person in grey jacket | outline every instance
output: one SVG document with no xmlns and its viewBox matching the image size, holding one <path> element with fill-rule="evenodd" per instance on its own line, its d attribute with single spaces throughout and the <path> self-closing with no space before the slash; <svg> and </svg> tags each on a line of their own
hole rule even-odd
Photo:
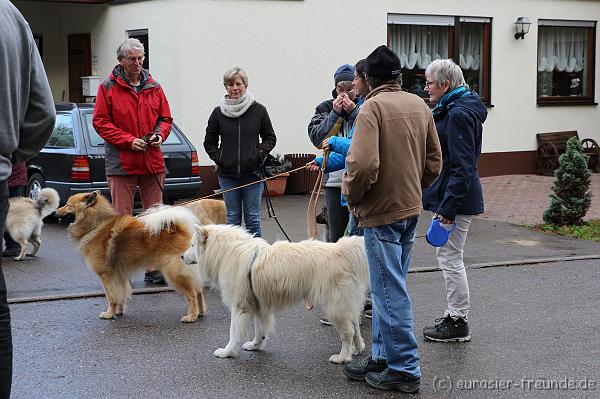
<svg viewBox="0 0 600 399">
<path fill-rule="evenodd" d="M 8 200 L 9 193 L 7 180 L 12 170 L 12 163 L 25 161 L 38 153 L 47 142 L 53 130 L 55 122 L 55 110 L 52 96 L 46 74 L 29 25 L 17 9 L 7 0 L 0 0 L 0 233 L 3 234 L 9 205 Z M 7 291 L 0 260 L 0 399 L 9 398 L 12 384 L 12 342 L 10 316 L 7 300 Z"/>
<path fill-rule="evenodd" d="M 356 95 L 352 91 L 355 69 L 353 65 L 343 64 L 334 72 L 334 79 L 335 87 L 332 93 L 333 98 L 323 101 L 316 107 L 314 115 L 308 125 L 308 135 L 313 145 L 319 147 L 323 141 L 338 123 L 340 128 L 335 135 L 339 137 L 347 137 L 351 130 L 359 110 L 356 102 Z M 340 204 L 341 192 L 341 184 L 343 169 L 325 174 L 325 191 L 327 223 L 328 233 L 327 242 L 335 242 L 343 236 L 349 219 L 348 209 Z"/>
</svg>

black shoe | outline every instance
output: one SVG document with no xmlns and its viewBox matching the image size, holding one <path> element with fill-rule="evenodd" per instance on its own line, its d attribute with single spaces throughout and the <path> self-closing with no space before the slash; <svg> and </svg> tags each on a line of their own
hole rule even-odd
<svg viewBox="0 0 600 399">
<path fill-rule="evenodd" d="M 385 390 L 395 390 L 406 393 L 415 393 L 419 391 L 420 385 L 420 377 L 413 377 L 405 373 L 396 371 L 387 367 L 386 369 L 381 372 L 370 372 L 365 377 L 365 381 L 372 387 Z"/>
<path fill-rule="evenodd" d="M 2 253 L 2 257 L 15 257 L 20 254 L 20 247 L 16 248 L 9 248 L 5 249 Z"/>
<path fill-rule="evenodd" d="M 387 367 L 386 361 L 374 361 L 371 356 L 369 356 L 364 358 L 357 362 L 346 365 L 343 369 L 343 373 L 349 378 L 356 381 L 364 381 L 366 373 L 375 372 L 380 372 L 384 371 Z"/>
<path fill-rule="evenodd" d="M 166 284 L 164 277 L 160 271 L 156 270 L 150 272 L 146 272 L 144 277 L 144 281 L 159 285 L 160 284 Z"/>
<path fill-rule="evenodd" d="M 428 340 L 442 342 L 465 342 L 470 341 L 470 334 L 468 324 L 466 320 L 462 318 L 458 318 L 455 321 L 451 316 L 447 316 L 435 321 L 439 323 L 434 326 L 426 327 L 423 330 L 424 337 Z"/>
<path fill-rule="evenodd" d="M 317 215 L 316 216 L 316 223 L 319 224 L 325 224 L 327 223 L 327 219 L 326 214 L 327 208 L 325 207 L 323 207 L 321 213 Z"/>
</svg>

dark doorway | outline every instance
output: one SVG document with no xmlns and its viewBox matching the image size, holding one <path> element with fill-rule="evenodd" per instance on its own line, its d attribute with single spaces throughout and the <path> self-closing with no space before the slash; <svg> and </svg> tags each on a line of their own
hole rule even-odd
<svg viewBox="0 0 600 399">
<path fill-rule="evenodd" d="M 68 62 L 69 84 L 69 101 L 74 102 L 84 102 L 84 98 L 82 92 L 82 82 L 81 77 L 91 75 L 91 37 L 90 33 L 84 33 L 82 34 L 72 34 L 68 35 Z"/>
</svg>

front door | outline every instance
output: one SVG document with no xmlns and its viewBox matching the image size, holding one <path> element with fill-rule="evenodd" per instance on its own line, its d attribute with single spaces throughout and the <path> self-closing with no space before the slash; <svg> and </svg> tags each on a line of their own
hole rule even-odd
<svg viewBox="0 0 600 399">
<path fill-rule="evenodd" d="M 82 92 L 82 76 L 89 76 L 91 73 L 91 37 L 90 33 L 85 33 L 81 34 L 72 34 L 68 35 L 68 60 L 69 82 L 69 102 L 85 102 Z"/>
</svg>

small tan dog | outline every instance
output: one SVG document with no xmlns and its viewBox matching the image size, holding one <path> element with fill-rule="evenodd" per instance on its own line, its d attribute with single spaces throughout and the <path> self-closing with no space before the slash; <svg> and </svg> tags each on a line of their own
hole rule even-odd
<svg viewBox="0 0 600 399">
<path fill-rule="evenodd" d="M 43 224 L 43 219 L 54 212 L 57 208 L 60 200 L 57 191 L 51 188 L 44 188 L 39 193 L 37 200 L 33 200 L 26 197 L 14 197 L 9 199 L 10 207 L 7 215 L 6 224 L 6 229 L 14 241 L 20 245 L 21 249 L 20 253 L 13 260 L 20 261 L 26 257 L 29 241 L 33 246 L 33 250 L 30 256 L 35 256 L 38 251 L 41 244 L 41 231 Z"/>
<path fill-rule="evenodd" d="M 182 205 L 193 211 L 195 215 L 202 225 L 215 224 L 226 224 L 226 209 L 224 201 L 212 199 L 201 199 L 196 201 L 190 202 Z"/>
<path fill-rule="evenodd" d="M 104 319 L 111 319 L 124 313 L 125 302 L 131 297 L 130 276 L 149 265 L 154 266 L 163 273 L 168 283 L 183 295 L 188 303 L 188 314 L 180 318 L 182 322 L 195 322 L 199 315 L 204 315 L 205 309 L 203 290 L 196 271 L 183 264 L 181 256 L 189 247 L 197 220 L 190 210 L 183 207 L 172 207 L 164 206 L 152 209 L 138 217 L 117 214 L 107 199 L 102 196 L 99 191 L 76 194 L 69 198 L 65 206 L 57 209 L 56 214 L 61 217 L 71 214 L 75 216 L 75 221 L 69 225 L 68 230 L 79 246 L 80 251 L 89 267 L 98 275 L 102 282 L 108 302 L 108 309 L 99 316 Z"/>
</svg>

